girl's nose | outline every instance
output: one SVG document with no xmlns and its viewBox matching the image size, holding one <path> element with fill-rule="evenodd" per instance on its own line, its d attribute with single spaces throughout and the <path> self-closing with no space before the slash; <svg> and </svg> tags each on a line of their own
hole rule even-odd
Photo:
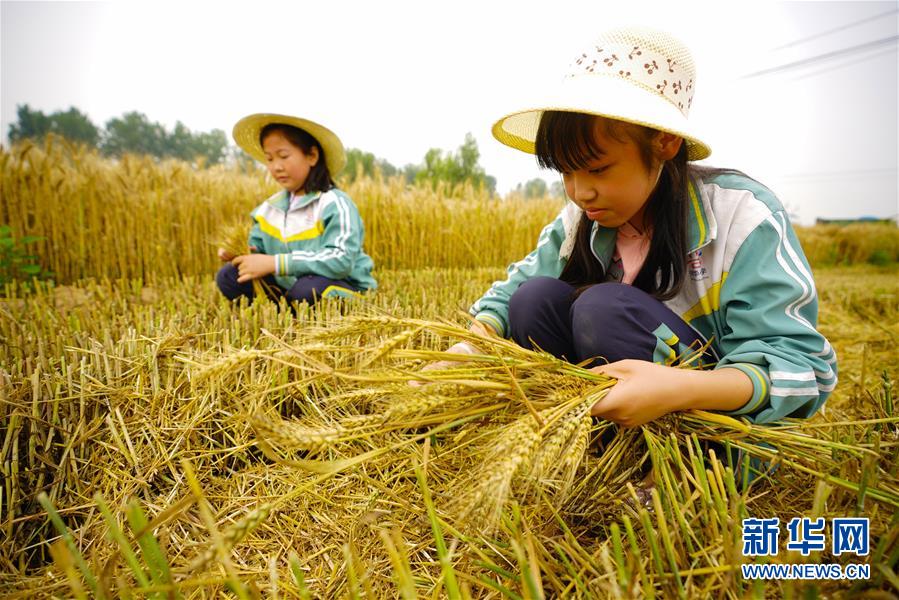
<svg viewBox="0 0 899 600">
<path fill-rule="evenodd" d="M 572 199 L 578 201 L 588 201 L 594 199 L 596 195 L 596 190 L 582 171 L 576 171 L 567 176 L 571 179 L 570 180 L 573 193 Z"/>
</svg>

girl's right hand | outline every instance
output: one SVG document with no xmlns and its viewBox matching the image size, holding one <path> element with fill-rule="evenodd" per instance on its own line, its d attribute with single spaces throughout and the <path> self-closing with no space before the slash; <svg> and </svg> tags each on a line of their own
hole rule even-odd
<svg viewBox="0 0 899 600">
<path fill-rule="evenodd" d="M 218 248 L 217 255 L 220 260 L 224 262 L 228 262 L 232 260 L 236 257 L 223 248 Z"/>
<path fill-rule="evenodd" d="M 460 341 L 446 350 L 447 353 L 469 355 L 480 354 L 482 351 L 469 342 L 465 341 Z M 496 337 L 497 335 L 493 328 L 479 321 L 474 320 L 470 327 L 470 331 L 484 337 Z M 421 371 L 441 370 L 456 366 L 460 361 L 444 360 L 431 363 L 423 367 Z M 426 382 L 413 380 L 409 381 L 409 385 L 416 386 L 421 386 Z"/>
<path fill-rule="evenodd" d="M 220 260 L 224 262 L 229 262 L 237 256 L 232 254 L 223 248 L 218 248 L 217 255 Z M 249 253 L 257 253 L 258 251 L 257 247 L 253 246 L 249 246 Z"/>
</svg>

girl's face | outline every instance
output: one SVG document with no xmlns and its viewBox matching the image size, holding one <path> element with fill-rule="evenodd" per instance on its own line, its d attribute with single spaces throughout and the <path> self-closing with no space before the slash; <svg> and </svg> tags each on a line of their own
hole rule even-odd
<svg viewBox="0 0 899 600">
<path fill-rule="evenodd" d="M 263 139 L 262 146 L 265 155 L 267 169 L 283 188 L 291 192 L 296 192 L 304 190 L 307 177 L 320 158 L 317 147 L 313 147 L 308 154 L 293 144 L 279 131 L 275 130 L 270 133 Z"/>
<path fill-rule="evenodd" d="M 660 133 L 651 141 L 656 159 L 653 166 L 647 166 L 642 158 L 637 144 L 625 135 L 621 141 L 609 135 L 600 120 L 595 119 L 593 128 L 596 146 L 603 151 L 598 156 L 590 160 L 584 168 L 561 174 L 568 197 L 584 210 L 588 218 L 607 228 L 616 228 L 629 221 L 640 230 L 648 223 L 643 223 L 644 209 L 660 175 L 663 161 L 673 157 L 680 146 L 681 138 L 665 133 Z"/>
</svg>

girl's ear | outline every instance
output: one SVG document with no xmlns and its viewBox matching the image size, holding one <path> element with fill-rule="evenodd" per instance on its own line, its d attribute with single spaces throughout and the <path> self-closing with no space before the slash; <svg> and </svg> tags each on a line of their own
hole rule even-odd
<svg viewBox="0 0 899 600">
<path fill-rule="evenodd" d="M 312 146 L 309 151 L 306 155 L 309 162 L 310 166 L 314 167 L 317 164 L 320 157 L 320 153 L 317 146 Z"/>
<path fill-rule="evenodd" d="M 664 161 L 673 159 L 677 154 L 683 142 L 683 138 L 674 134 L 666 132 L 659 132 L 653 143 L 655 152 L 657 158 Z"/>
</svg>

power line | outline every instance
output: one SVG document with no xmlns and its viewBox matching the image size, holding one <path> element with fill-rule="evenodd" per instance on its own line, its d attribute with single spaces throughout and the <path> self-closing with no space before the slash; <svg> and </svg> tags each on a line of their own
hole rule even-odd
<svg viewBox="0 0 899 600">
<path fill-rule="evenodd" d="M 844 30 L 897 13 L 899 9 L 894 10 L 879 14 L 828 30 L 802 38 L 774 48 L 772 50 L 780 50 L 797 45 Z"/>
<path fill-rule="evenodd" d="M 834 65 L 826 66 L 820 69 L 806 73 L 803 73 L 792 78 L 791 81 L 797 81 L 839 69 L 861 62 L 889 54 L 895 55 L 893 48 L 885 48 L 879 51 L 856 57 L 852 59 L 844 61 Z"/>
<path fill-rule="evenodd" d="M 876 48 L 895 43 L 899 39 L 899 35 L 895 35 L 889 37 L 876 40 L 830 52 L 825 53 L 744 75 L 739 79 L 748 79 L 778 73 L 813 64 L 830 59 Z"/>
</svg>

